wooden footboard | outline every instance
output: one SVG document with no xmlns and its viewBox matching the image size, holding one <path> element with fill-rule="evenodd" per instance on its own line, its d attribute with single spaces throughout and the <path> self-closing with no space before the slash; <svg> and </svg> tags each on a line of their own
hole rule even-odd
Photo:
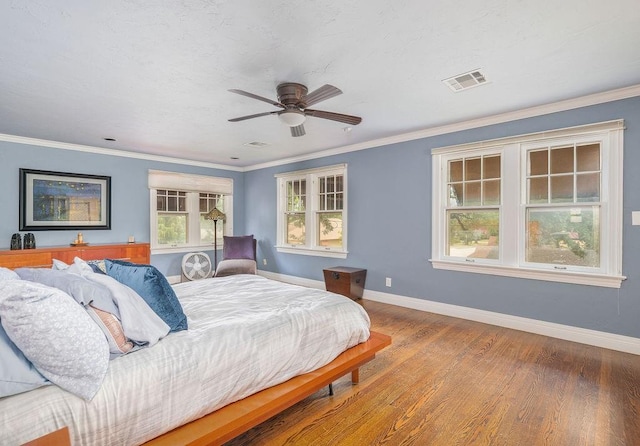
<svg viewBox="0 0 640 446">
<path fill-rule="evenodd" d="M 365 342 L 355 346 L 344 352 L 329 364 L 315 371 L 295 377 L 283 383 L 267 389 L 224 407 L 199 419 L 177 428 L 144 444 L 151 446 L 172 446 L 177 444 L 190 446 L 219 445 L 232 439 L 293 405 L 351 371 L 353 384 L 359 382 L 359 367 L 374 358 L 376 353 L 391 344 L 391 337 L 372 331 L 370 338 Z"/>
</svg>

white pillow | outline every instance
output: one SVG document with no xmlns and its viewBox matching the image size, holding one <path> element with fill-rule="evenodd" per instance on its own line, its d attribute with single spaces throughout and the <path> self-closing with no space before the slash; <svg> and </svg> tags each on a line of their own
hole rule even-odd
<svg viewBox="0 0 640 446">
<path fill-rule="evenodd" d="M 87 400 L 92 399 L 99 389 L 106 374 L 109 362 L 109 347 L 106 339 L 99 327 L 95 324 L 83 308 L 69 295 L 57 289 L 24 280 L 0 280 L 0 318 L 8 336 L 32 363 L 42 375 L 60 387 Z"/>
</svg>

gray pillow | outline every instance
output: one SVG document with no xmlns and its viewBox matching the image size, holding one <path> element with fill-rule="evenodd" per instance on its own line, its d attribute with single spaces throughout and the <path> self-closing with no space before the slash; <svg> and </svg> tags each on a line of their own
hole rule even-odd
<svg viewBox="0 0 640 446">
<path fill-rule="evenodd" d="M 0 267 L 0 280 L 12 280 L 19 279 L 19 276 L 13 271 L 9 269 L 4 267 Z"/>
<path fill-rule="evenodd" d="M 98 391 L 107 372 L 109 361 L 109 349 L 107 341 L 101 330 L 92 320 L 83 308 L 67 294 L 57 289 L 24 280 L 0 280 L 0 320 L 9 337 L 38 370 L 42 375 L 60 387 L 87 400 L 92 399 Z"/>
<path fill-rule="evenodd" d="M 46 385 L 51 383 L 41 375 L 33 365 L 10 339 L 1 324 L 0 325 L 0 365 L 0 398 L 24 392 Z"/>
<path fill-rule="evenodd" d="M 120 315 L 117 307 L 113 302 L 111 294 L 107 288 L 97 283 L 91 281 L 77 274 L 73 274 L 64 270 L 59 270 L 40 268 L 19 268 L 14 271 L 23 279 L 39 283 L 53 287 L 65 292 L 75 299 L 78 303 L 86 307 L 90 304 L 97 308 L 115 315 L 120 319 Z"/>
</svg>

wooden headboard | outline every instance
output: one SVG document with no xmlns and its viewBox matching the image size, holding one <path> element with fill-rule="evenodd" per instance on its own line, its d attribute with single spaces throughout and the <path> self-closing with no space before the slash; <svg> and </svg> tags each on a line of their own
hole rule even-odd
<svg viewBox="0 0 640 446">
<path fill-rule="evenodd" d="M 81 246 L 57 246 L 31 249 L 11 250 L 0 250 L 0 266 L 12 269 L 23 267 L 51 267 L 54 259 L 60 260 L 66 263 L 72 263 L 76 256 L 85 260 L 100 260 L 105 258 L 126 260 L 133 263 L 150 264 L 150 247 L 149 243 L 127 243 L 123 244 L 101 244 Z"/>
</svg>

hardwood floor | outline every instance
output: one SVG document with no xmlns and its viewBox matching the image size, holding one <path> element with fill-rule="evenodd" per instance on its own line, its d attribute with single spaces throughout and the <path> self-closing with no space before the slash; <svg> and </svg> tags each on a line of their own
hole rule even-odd
<svg viewBox="0 0 640 446">
<path fill-rule="evenodd" d="M 226 445 L 516 445 L 640 445 L 640 356 L 633 355 L 459 319 L 364 300 L 364 305 L 372 320 L 372 329 L 392 336 L 394 343 L 361 369 L 359 385 L 352 385 L 347 375 L 334 383 L 334 397 L 324 389 L 232 441 Z"/>
</svg>

